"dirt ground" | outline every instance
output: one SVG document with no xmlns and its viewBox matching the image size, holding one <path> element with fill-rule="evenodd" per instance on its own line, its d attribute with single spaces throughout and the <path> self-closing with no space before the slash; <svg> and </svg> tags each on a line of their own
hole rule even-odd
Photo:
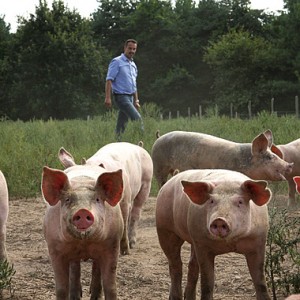
<svg viewBox="0 0 300 300">
<path fill-rule="evenodd" d="M 42 233 L 42 222 L 45 209 L 45 204 L 41 198 L 36 199 L 16 199 L 10 201 L 10 211 L 7 232 L 7 248 L 10 262 L 14 264 L 16 272 L 13 278 L 13 295 L 9 296 L 8 291 L 4 291 L 3 299 L 32 300 L 54 300 L 54 282 L 52 268 L 49 261 L 47 248 Z M 168 293 L 170 282 L 167 262 L 158 242 L 155 226 L 155 198 L 150 198 L 144 207 L 138 230 L 138 240 L 136 248 L 132 250 L 130 256 L 120 256 L 118 270 L 118 294 L 119 300 L 137 300 L 141 299 L 145 300 L 168 299 Z M 243 256 L 232 253 L 216 257 L 216 276 L 214 296 L 214 300 L 235 299 L 241 299 L 246 300 L 255 299 L 255 294 L 251 279 Z M 84 262 L 82 272 L 83 294 L 83 300 L 89 299 L 88 293 L 90 280 L 91 262 Z M 186 268 L 189 252 L 189 247 L 186 243 L 183 248 L 183 260 Z"/>
</svg>

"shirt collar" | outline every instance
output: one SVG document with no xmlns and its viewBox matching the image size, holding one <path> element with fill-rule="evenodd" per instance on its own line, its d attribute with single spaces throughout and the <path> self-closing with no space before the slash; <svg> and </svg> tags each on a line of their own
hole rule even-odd
<svg viewBox="0 0 300 300">
<path fill-rule="evenodd" d="M 121 57 L 124 61 L 132 62 L 133 61 L 133 57 L 131 60 L 126 57 L 124 53 L 123 54 L 122 52 Z"/>
</svg>

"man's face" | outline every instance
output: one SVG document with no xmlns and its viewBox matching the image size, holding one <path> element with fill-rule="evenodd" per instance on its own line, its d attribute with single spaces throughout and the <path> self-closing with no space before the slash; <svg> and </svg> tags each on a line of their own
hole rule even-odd
<svg viewBox="0 0 300 300">
<path fill-rule="evenodd" d="M 127 58 L 131 60 L 133 57 L 137 49 L 137 44 L 130 42 L 124 47 L 124 54 Z"/>
</svg>

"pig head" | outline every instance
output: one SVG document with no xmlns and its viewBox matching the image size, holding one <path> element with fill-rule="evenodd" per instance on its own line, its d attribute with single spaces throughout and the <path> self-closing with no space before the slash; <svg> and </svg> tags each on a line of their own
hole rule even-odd
<svg viewBox="0 0 300 300">
<path fill-rule="evenodd" d="M 47 167 L 43 168 L 41 189 L 43 197 L 47 204 L 44 220 L 44 234 L 53 268 L 56 288 L 56 299 L 79 299 L 82 293 L 80 281 L 80 261 L 89 259 L 93 260 L 93 266 L 91 286 L 91 299 L 97 299 L 101 296 L 102 286 L 104 291 L 105 299 L 117 299 L 116 282 L 116 271 L 121 240 L 124 226 L 119 203 L 122 198 L 123 190 L 122 170 L 108 172 L 101 167 L 83 166 L 74 166 L 63 171 Z"/>
<path fill-rule="evenodd" d="M 201 133 L 180 131 L 173 131 L 159 137 L 155 142 L 152 148 L 152 157 L 154 169 L 154 175 L 161 187 L 167 180 L 169 174 L 173 174 L 174 170 L 178 169 L 180 172 L 191 169 L 226 169 L 240 172 L 255 180 L 272 180 L 276 181 L 285 180 L 285 175 L 291 173 L 293 164 L 287 162 L 281 158 L 281 154 L 278 148 L 277 153 L 271 152 L 272 138 L 272 132 L 268 130 L 255 137 L 251 143 L 238 143 Z"/>
<path fill-rule="evenodd" d="M 123 173 L 124 189 L 124 199 L 120 203 L 125 225 L 124 235 L 121 252 L 124 254 L 129 254 L 129 248 L 133 248 L 136 243 L 136 233 L 138 221 L 139 221 L 143 205 L 148 198 L 150 192 L 153 172 L 153 166 L 151 157 L 147 151 L 141 146 L 143 144 L 136 145 L 125 142 L 120 142 L 116 143 L 111 143 L 104 146 L 89 158 L 85 160 L 85 165 L 96 166 L 100 166 L 109 171 L 112 171 L 118 169 L 122 169 Z M 64 149 L 62 147 L 59 152 L 59 158 L 62 164 L 67 167 L 76 165 L 73 156 Z"/>
<path fill-rule="evenodd" d="M 182 172 L 171 178 L 160 190 L 157 198 L 156 215 L 156 225 L 160 244 L 169 262 L 169 269 L 171 280 L 170 299 L 182 299 L 182 273 L 180 253 L 181 247 L 185 241 L 191 244 L 191 253 L 188 271 L 186 288 L 184 294 L 184 299 L 196 299 L 196 286 L 199 275 L 201 272 L 201 299 L 213 299 L 214 277 L 214 264 L 215 256 L 230 252 L 235 252 L 245 255 L 256 292 L 257 299 L 270 299 L 266 284 L 264 272 L 265 248 L 268 229 L 268 213 L 266 205 L 271 197 L 271 192 L 267 187 L 267 181 L 255 181 L 241 173 L 227 170 L 190 170 Z"/>
<path fill-rule="evenodd" d="M 291 173 L 286 174 L 286 178 L 288 182 L 288 206 L 291 207 L 295 207 L 300 205 L 300 203 L 296 198 L 296 188 L 293 179 L 293 177 L 298 176 L 300 176 L 300 139 L 297 139 L 287 144 L 281 145 L 275 145 L 273 144 L 271 148 L 273 152 L 277 153 L 276 152 L 278 148 L 281 153 L 282 153 L 282 156 L 285 161 L 292 163 L 294 163 Z"/>
<path fill-rule="evenodd" d="M 0 170 L 0 261 L 7 259 L 6 244 L 6 227 L 8 216 L 9 211 L 8 190 L 6 180 L 2 172 Z"/>
</svg>

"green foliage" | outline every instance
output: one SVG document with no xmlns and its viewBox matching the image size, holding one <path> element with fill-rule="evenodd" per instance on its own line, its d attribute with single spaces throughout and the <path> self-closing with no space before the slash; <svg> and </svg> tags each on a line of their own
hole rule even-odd
<svg viewBox="0 0 300 300">
<path fill-rule="evenodd" d="M 89 21 L 80 17 L 76 11 L 71 12 L 64 5 L 62 1 L 53 1 L 52 10 L 48 8 L 46 2 L 40 1 L 40 5 L 36 9 L 36 15 L 31 15 L 29 20 L 21 19 L 21 25 L 13 40 L 14 51 L 8 56 L 11 72 L 8 80 L 10 84 L 9 93 L 5 96 L 10 98 L 10 103 L 6 106 L 7 110 L 6 115 L 13 119 L 29 120 L 33 118 L 46 119 L 53 117 L 58 119 L 83 117 L 100 113 L 99 99 L 104 92 L 104 68 L 100 68 L 107 59 L 105 51 L 95 43 Z M 102 82 L 102 90 L 98 85 Z"/>
<path fill-rule="evenodd" d="M 300 220 L 297 216 L 293 216 L 284 209 L 279 209 L 275 207 L 269 209 L 270 221 L 270 226 L 267 243 L 266 252 L 266 262 L 265 267 L 268 283 L 271 288 L 274 300 L 277 300 L 277 295 L 281 292 L 286 296 L 291 294 L 300 292 L 300 254 L 299 250 L 300 244 Z"/>
<path fill-rule="evenodd" d="M 61 146 L 73 154 L 76 162 L 80 164 L 82 157 L 87 158 L 91 156 L 102 146 L 116 141 L 115 131 L 117 111 L 113 110 L 100 117 L 96 117 L 85 120 L 55 120 L 51 119 L 47 121 L 34 120 L 27 122 L 20 121 L 14 122 L 3 119 L 0 123 L 0 168 L 6 177 L 11 197 L 33 197 L 40 194 L 41 175 L 43 166 L 61 169 L 62 167 L 58 159 L 58 152 Z M 154 104 L 142 105 L 142 114 L 144 122 L 145 131 L 141 134 L 138 123 L 129 122 L 122 140 L 135 144 L 142 140 L 146 150 L 150 153 L 158 130 L 161 135 L 173 130 L 181 130 L 201 132 L 238 142 L 251 142 L 255 136 L 268 129 L 272 130 L 275 144 L 287 143 L 298 138 L 298 133 L 300 129 L 300 120 L 290 116 L 278 117 L 264 113 L 250 120 L 232 119 L 228 117 L 215 115 L 185 118 L 180 117 L 175 119 L 165 120 L 161 119 L 161 109 Z M 278 191 L 287 195 L 287 184 L 278 186 Z M 154 179 L 151 195 L 157 195 L 158 189 Z M 278 183 L 274 183 L 277 189 Z"/>
<path fill-rule="evenodd" d="M 0 262 L 0 294 L 2 290 L 7 289 L 11 292 L 12 288 L 12 282 L 11 282 L 16 271 L 15 272 L 14 266 L 10 264 L 7 260 L 5 260 Z"/>
</svg>

